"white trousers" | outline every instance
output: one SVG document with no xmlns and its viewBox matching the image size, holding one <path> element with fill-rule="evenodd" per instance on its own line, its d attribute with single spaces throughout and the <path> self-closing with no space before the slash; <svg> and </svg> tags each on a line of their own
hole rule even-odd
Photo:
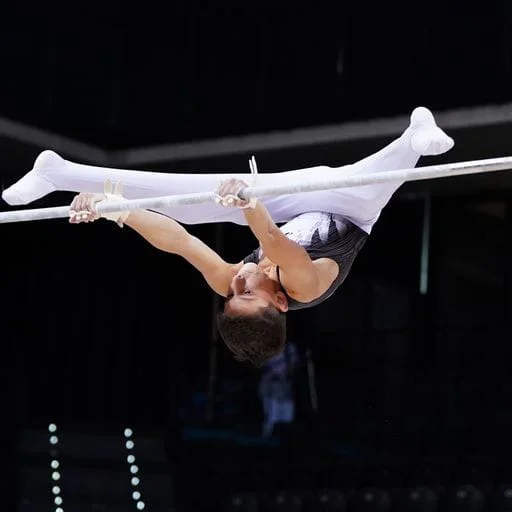
<svg viewBox="0 0 512 512">
<path fill-rule="evenodd" d="M 169 173 L 117 169 L 80 164 L 66 160 L 50 150 L 40 154 L 34 165 L 34 169 L 10 188 L 22 190 L 25 186 L 25 204 L 55 190 L 77 192 L 102 193 L 106 179 L 122 182 L 124 198 L 131 199 L 214 191 L 222 180 L 233 176 L 247 181 L 250 172 L 238 174 L 223 173 L 217 174 Z M 368 233 L 379 217 L 380 212 L 403 182 L 388 182 L 379 184 L 261 198 L 276 223 L 286 222 L 303 213 L 317 211 L 332 213 L 345 217 Z M 411 136 L 424 128 L 410 125 L 401 136 L 379 151 L 353 164 L 335 168 L 324 166 L 274 173 L 263 173 L 258 176 L 257 185 L 272 185 L 312 178 L 319 180 L 336 176 L 346 176 L 368 174 L 415 167 L 421 155 L 419 150 L 415 151 L 411 144 Z M 184 224 L 227 222 L 245 225 L 246 221 L 242 211 L 236 208 L 221 206 L 213 202 L 209 203 L 154 209 Z M 6 201 L 9 193 L 8 188 L 3 196 Z"/>
</svg>

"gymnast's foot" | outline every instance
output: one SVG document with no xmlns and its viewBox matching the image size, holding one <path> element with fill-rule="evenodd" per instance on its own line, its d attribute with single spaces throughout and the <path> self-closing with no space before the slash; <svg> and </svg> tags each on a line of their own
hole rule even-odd
<svg viewBox="0 0 512 512">
<path fill-rule="evenodd" d="M 410 127 L 412 131 L 410 142 L 413 150 L 423 156 L 438 155 L 446 152 L 451 149 L 454 145 L 453 139 L 437 126 L 433 114 L 426 107 L 417 107 L 412 113 Z"/>
<path fill-rule="evenodd" d="M 50 171 L 54 171 L 65 165 L 65 160 L 56 153 L 49 150 L 45 150 L 37 157 L 32 170 L 11 186 L 3 191 L 2 198 L 10 205 L 22 205 L 27 204 L 44 196 L 56 190 L 56 187 L 48 180 L 47 173 Z"/>
</svg>

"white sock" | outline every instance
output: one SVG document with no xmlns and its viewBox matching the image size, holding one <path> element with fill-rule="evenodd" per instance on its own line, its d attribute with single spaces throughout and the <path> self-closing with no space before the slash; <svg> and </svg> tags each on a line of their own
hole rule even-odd
<svg viewBox="0 0 512 512">
<path fill-rule="evenodd" d="M 40 198 L 56 190 L 56 187 L 49 181 L 45 178 L 45 171 L 65 165 L 65 161 L 58 155 L 52 151 L 47 150 L 42 152 L 38 157 L 35 162 L 32 170 L 25 175 L 12 186 L 3 191 L 2 197 L 9 205 L 23 205 Z"/>
<path fill-rule="evenodd" d="M 412 112 L 410 128 L 412 132 L 411 139 L 411 146 L 414 151 L 423 156 L 429 156 L 442 154 L 451 149 L 454 145 L 453 139 L 437 126 L 433 115 L 426 107 L 418 107 Z"/>
</svg>

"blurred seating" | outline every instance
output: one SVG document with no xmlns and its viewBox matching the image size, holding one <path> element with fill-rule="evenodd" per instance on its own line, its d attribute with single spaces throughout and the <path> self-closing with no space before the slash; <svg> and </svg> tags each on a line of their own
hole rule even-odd
<svg viewBox="0 0 512 512">
<path fill-rule="evenodd" d="M 225 508 L 225 512 L 260 512 L 259 501 L 257 497 L 251 493 L 235 493 L 231 495 Z"/>
<path fill-rule="evenodd" d="M 497 512 L 512 512 L 512 484 L 502 484 L 497 487 L 495 495 L 495 505 L 494 510 Z"/>
<path fill-rule="evenodd" d="M 502 484 L 495 487 L 491 494 L 476 485 L 467 484 L 435 488 L 430 486 L 417 486 L 406 488 L 385 489 L 374 487 L 366 487 L 352 490 L 334 489 L 293 491 L 285 490 L 269 493 L 232 493 L 223 512 L 512 512 L 512 484 Z"/>
<path fill-rule="evenodd" d="M 262 504 L 263 506 L 262 512 L 303 512 L 304 508 L 303 500 L 301 494 L 297 492 L 283 490 L 268 496 L 267 497 Z"/>
<path fill-rule="evenodd" d="M 389 492 L 385 490 L 371 487 L 367 487 L 357 491 L 351 496 L 349 505 L 351 510 L 355 512 L 384 512 L 391 511 L 391 498 Z"/>
<path fill-rule="evenodd" d="M 325 489 L 318 491 L 305 493 L 303 499 L 303 512 L 346 512 L 348 509 L 348 500 L 346 495 L 342 491 L 334 489 Z"/>
<path fill-rule="evenodd" d="M 437 492 L 432 488 L 424 486 L 418 486 L 407 489 L 401 490 L 396 499 L 397 503 L 395 508 L 400 512 L 438 512 L 439 508 Z"/>
<path fill-rule="evenodd" d="M 485 497 L 483 492 L 478 488 L 472 485 L 461 485 L 448 488 L 445 492 L 442 499 L 442 509 L 451 512 L 483 512 L 485 509 Z"/>
</svg>

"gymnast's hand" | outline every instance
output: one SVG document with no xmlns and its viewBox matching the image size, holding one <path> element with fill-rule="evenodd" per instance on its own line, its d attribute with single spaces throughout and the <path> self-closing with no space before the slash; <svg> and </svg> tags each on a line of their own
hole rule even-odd
<svg viewBox="0 0 512 512">
<path fill-rule="evenodd" d="M 107 196 L 104 194 L 80 193 L 73 200 L 70 206 L 69 217 L 69 222 L 72 223 L 92 222 L 100 218 L 100 216 L 96 211 L 95 205 L 99 202 L 105 200 Z"/>
<path fill-rule="evenodd" d="M 104 186 L 104 194 L 82 193 L 78 194 L 74 199 L 70 207 L 70 223 L 92 222 L 101 217 L 116 222 L 121 228 L 131 212 L 125 211 L 106 212 L 99 214 L 96 210 L 96 204 L 104 201 L 111 202 L 123 201 L 122 190 L 122 184 L 118 182 L 114 184 L 108 179 Z"/>
<path fill-rule="evenodd" d="M 215 193 L 215 202 L 223 206 L 243 208 L 254 208 L 256 203 L 256 199 L 246 200 L 241 199 L 238 194 L 249 185 L 241 179 L 231 178 L 230 179 L 222 181 Z"/>
</svg>

